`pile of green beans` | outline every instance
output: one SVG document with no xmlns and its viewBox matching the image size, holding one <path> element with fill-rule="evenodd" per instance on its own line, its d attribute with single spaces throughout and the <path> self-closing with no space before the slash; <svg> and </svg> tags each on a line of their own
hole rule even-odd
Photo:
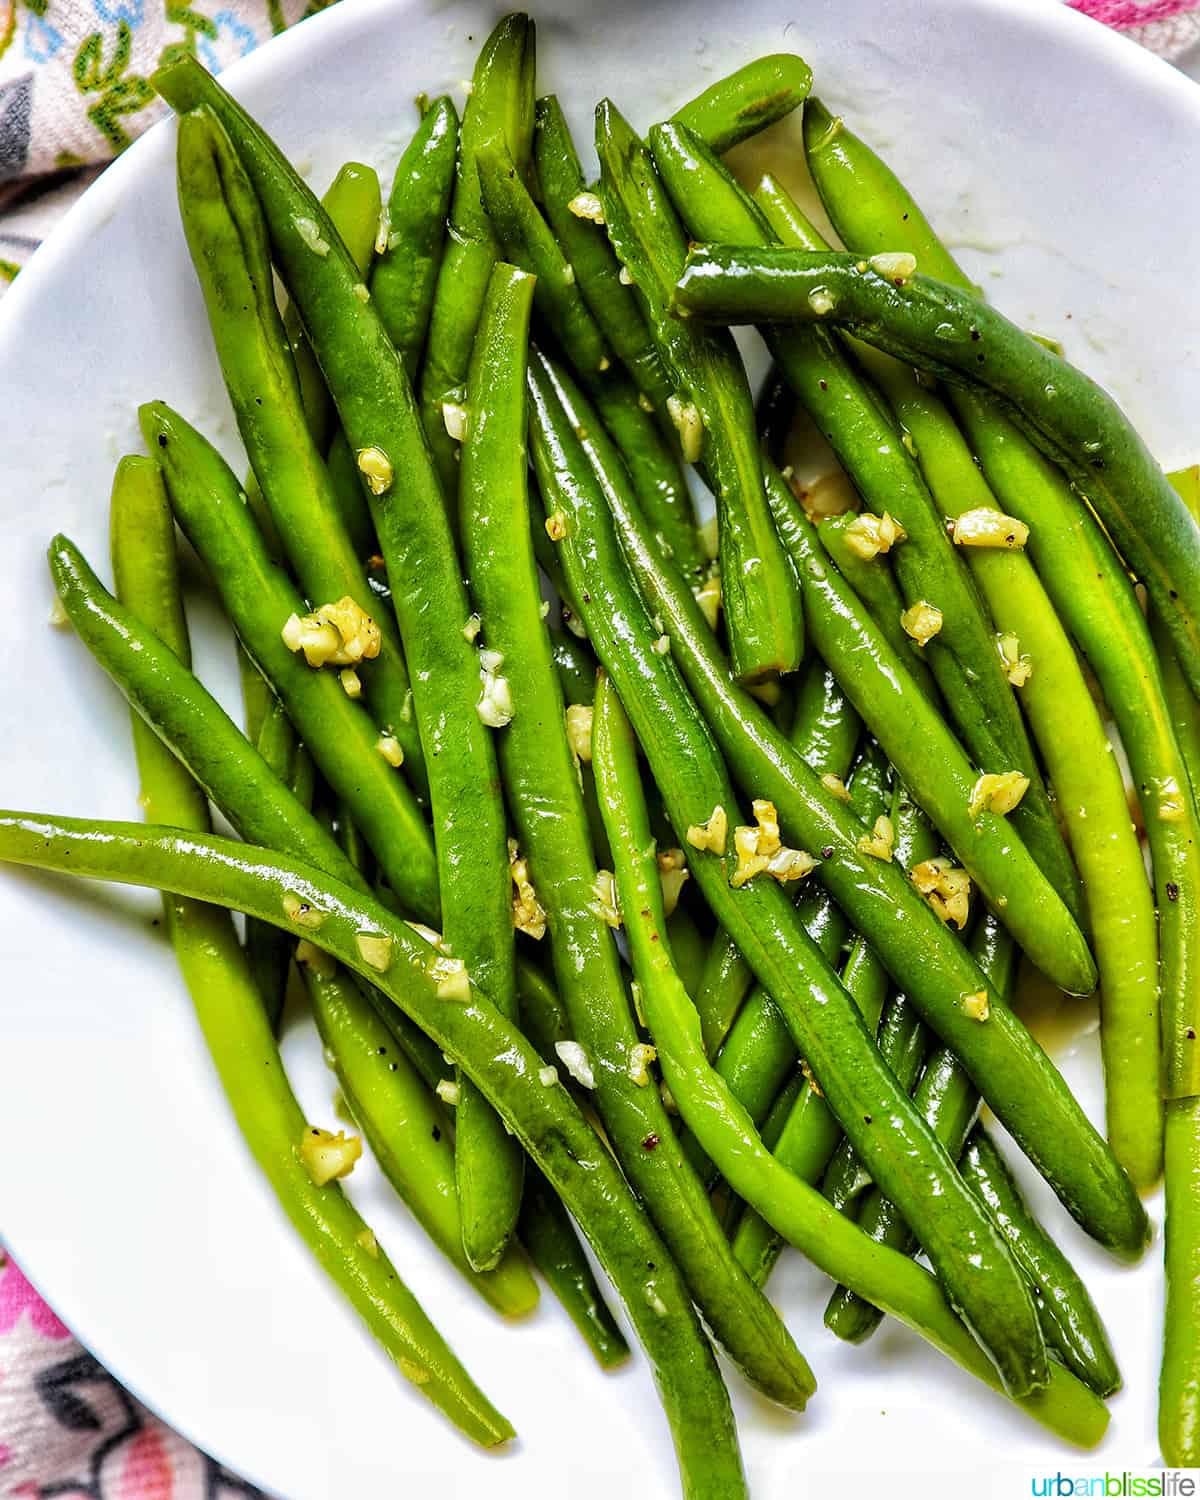
<svg viewBox="0 0 1200 1500">
<path fill-rule="evenodd" d="M 122 459 L 112 489 L 112 593 L 66 536 L 49 544 L 51 579 L 74 633 L 130 703 L 145 825 L 0 811 L 0 861 L 162 890 L 169 934 L 232 1113 L 291 1224 L 409 1381 L 470 1439 L 487 1447 L 515 1435 L 451 1351 L 339 1184 L 365 1143 L 400 1201 L 487 1308 L 517 1319 L 538 1302 L 538 1271 L 603 1370 L 630 1353 L 582 1243 L 586 1238 L 651 1363 L 688 1500 L 742 1500 L 748 1486 L 715 1346 L 792 1421 L 825 1392 L 763 1288 L 789 1246 L 830 1278 L 827 1329 L 858 1345 L 891 1315 L 1067 1444 L 1098 1444 L 1122 1374 L 1095 1304 L 1046 1223 L 1034 1218 L 980 1108 L 985 1103 L 1081 1227 L 1120 1260 L 1135 1261 L 1151 1237 L 1140 1195 L 1166 1171 L 1167 1316 L 1160 1394 L 1160 1447 L 1170 1465 L 1200 1464 L 1200 821 L 1200 470 L 1165 478 L 1114 403 L 1081 372 L 986 305 L 889 167 L 810 95 L 809 65 L 786 53 L 751 61 L 639 134 L 609 98 L 595 109 L 599 181 L 590 184 L 556 96 L 538 96 L 535 23 L 513 13 L 483 43 L 461 119 L 449 97 L 425 100 L 385 200 L 372 167 L 347 162 L 320 201 L 257 122 L 192 57 L 170 60 L 152 81 L 177 114 L 178 211 L 250 471 L 246 486 L 187 416 L 152 398 L 137 413 L 149 456 Z M 1107 1141 L 1021 1018 L 1014 978 L 1022 960 L 1072 996 L 1099 991 Z M 198 554 L 237 637 L 246 727 L 236 725 L 191 669 L 175 528 Z M 804 154 L 843 251 L 827 244 L 771 174 L 748 192 L 721 158 L 730 147 L 802 106 Z M 327 1133 L 302 1116 L 275 1040 L 285 993 L 306 1004 L 354 1135 Z M 827 442 L 857 498 L 844 515 L 810 513 L 784 462 L 799 407 Z M 756 404 L 730 324 L 757 324 L 775 362 Z M 1148 880 L 1107 719 L 1127 759 L 1153 869 Z M 211 833 L 210 801 L 237 837 Z"/>
</svg>

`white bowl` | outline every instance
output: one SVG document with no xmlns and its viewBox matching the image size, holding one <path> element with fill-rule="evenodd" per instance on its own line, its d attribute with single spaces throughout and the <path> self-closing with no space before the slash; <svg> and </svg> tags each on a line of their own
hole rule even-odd
<svg viewBox="0 0 1200 1500">
<path fill-rule="evenodd" d="M 397 1375 L 289 1231 L 243 1149 L 222 1099 L 148 896 L 5 872 L 0 877 L 0 1229 L 25 1269 L 94 1353 L 160 1414 L 230 1466 L 290 1500 L 341 1500 L 397 1493 L 655 1497 L 676 1491 L 671 1449 L 644 1360 L 603 1376 L 549 1296 L 526 1326 L 506 1327 L 470 1294 L 409 1221 L 369 1163 L 354 1173 L 350 1190 L 441 1327 L 521 1433 L 505 1455 L 473 1451 Z M 540 88 L 558 90 L 585 145 L 593 101 L 608 91 L 643 125 L 756 52 L 795 49 L 811 60 L 820 94 L 890 158 L 996 303 L 1109 384 L 1167 465 L 1200 454 L 1200 201 L 1193 189 L 1200 144 L 1200 91 L 1160 63 L 1069 11 L 1035 0 L 763 0 L 747 5 L 550 1 L 539 8 Z M 44 544 L 61 527 L 104 569 L 108 483 L 118 454 L 138 447 L 136 403 L 164 396 L 239 456 L 173 201 L 172 127 L 160 126 L 105 173 L 23 274 L 0 310 L 5 547 L 0 562 L 6 645 L 0 701 L 0 783 L 6 805 L 121 818 L 136 817 L 125 707 L 76 641 L 51 629 Z M 1154 1250 L 1138 1270 L 1121 1270 L 1093 1250 L 1027 1170 L 1031 1198 L 1082 1268 L 1110 1325 L 1127 1380 L 1102 1450 L 1076 1456 L 893 1323 L 861 1351 L 838 1345 L 820 1326 L 827 1286 L 793 1254 L 782 1263 L 771 1290 L 816 1369 L 821 1388 L 805 1417 L 782 1415 L 730 1378 L 755 1495 L 864 1491 L 877 1482 L 894 1494 L 1024 1494 L 1031 1475 L 1145 1468 L 1155 1463 L 1154 1396 L 1162 1279 Z M 344 0 L 230 70 L 228 82 L 320 186 L 351 155 L 389 172 L 414 125 L 417 90 L 458 92 L 496 12 L 477 1 Z M 1071 1083 L 1099 1114 L 1099 1068 L 1092 1013 L 1074 1003 L 1056 1052 Z M 199 666 L 229 703 L 236 701 L 231 642 L 201 588 L 195 600 Z M 291 1034 L 286 1051 L 310 1118 L 331 1121 L 333 1085 L 312 1036 Z M 774 143 L 795 152 L 795 122 Z"/>
</svg>

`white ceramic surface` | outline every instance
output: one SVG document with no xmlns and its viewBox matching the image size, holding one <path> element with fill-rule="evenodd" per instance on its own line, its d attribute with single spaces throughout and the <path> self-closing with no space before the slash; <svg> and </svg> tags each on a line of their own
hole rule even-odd
<svg viewBox="0 0 1200 1500">
<path fill-rule="evenodd" d="M 673 1457 L 644 1363 L 603 1377 L 549 1298 L 525 1327 L 504 1328 L 430 1250 L 365 1162 L 350 1188 L 426 1305 L 522 1435 L 505 1455 L 475 1453 L 395 1374 L 291 1235 L 238 1143 L 147 896 L 0 871 L 0 1228 L 30 1275 L 98 1357 L 169 1421 L 236 1469 L 289 1500 L 370 1500 L 387 1494 L 654 1498 L 675 1492 Z M 1199 90 L 1165 66 L 1068 11 L 1036 0 L 760 0 L 752 4 L 551 1 L 539 8 L 540 86 L 561 92 L 584 141 L 592 101 L 609 91 L 641 125 L 756 51 L 797 49 L 812 61 L 822 95 L 892 159 L 992 298 L 1021 322 L 1062 340 L 1069 355 L 1111 386 L 1167 464 L 1200 456 L 1200 321 Z M 107 491 L 114 459 L 138 443 L 135 403 L 162 395 L 237 453 L 174 207 L 171 127 L 155 128 L 98 181 L 0 307 L 4 641 L 0 711 L 0 799 L 9 806 L 136 817 L 124 706 L 72 637 L 51 630 L 44 546 L 54 529 L 67 529 L 104 570 Z M 1117 1270 L 1086 1242 L 1027 1172 L 1032 1197 L 1085 1272 L 1115 1337 L 1127 1380 L 1099 1454 L 1074 1456 L 894 1324 L 860 1352 L 836 1345 L 819 1324 L 827 1287 L 793 1255 L 771 1286 L 822 1386 L 806 1417 L 784 1417 L 731 1380 L 755 1494 L 1027 1495 L 1033 1475 L 1145 1468 L 1156 1462 L 1153 1417 L 1160 1279 L 1155 1251 L 1137 1271 Z M 345 0 L 232 69 L 227 81 L 321 186 L 349 155 L 390 171 L 414 122 L 410 99 L 420 89 L 458 91 L 495 11 L 476 0 Z M 1092 1110 L 1100 1106 L 1094 1022 L 1077 1010 L 1055 1033 L 1061 1064 Z M 286 1053 L 311 1118 L 331 1121 L 333 1085 L 311 1037 L 292 1031 Z M 199 665 L 229 703 L 235 692 L 231 647 L 200 590 L 194 603 Z"/>
</svg>

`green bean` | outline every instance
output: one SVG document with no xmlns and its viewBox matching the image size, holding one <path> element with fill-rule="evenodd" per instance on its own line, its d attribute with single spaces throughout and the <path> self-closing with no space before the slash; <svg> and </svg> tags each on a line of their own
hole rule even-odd
<svg viewBox="0 0 1200 1500">
<path fill-rule="evenodd" d="M 898 985 L 911 995 L 927 1022 L 961 1056 L 995 1111 L 1073 1214 L 1106 1246 L 1127 1257 L 1137 1256 L 1145 1246 L 1149 1222 L 1130 1183 L 1044 1053 L 1017 1018 L 997 1006 L 989 1023 L 981 1026 L 961 1009 L 961 999 L 987 988 L 977 967 L 895 865 L 859 852 L 860 826 L 846 807 L 830 795 L 786 743 L 754 699 L 732 681 L 691 594 L 657 559 L 620 482 L 620 474 L 600 447 L 601 434 L 586 428 L 591 436 L 579 446 L 604 476 L 604 500 L 618 529 L 627 562 L 673 642 L 673 657 L 685 674 L 736 773 L 758 796 L 771 796 L 780 810 L 782 825 L 800 845 L 822 852 L 816 875 L 874 949 Z M 580 397 L 570 394 L 570 409 L 581 426 L 587 413 Z M 1079 966 L 1073 983 L 1087 991 L 1095 976 Z M 1054 945 L 1038 944 L 1056 959 Z M 560 393 L 568 389 L 559 375 Z"/>
<path fill-rule="evenodd" d="M 675 306 L 705 320 L 835 322 L 890 353 L 954 383 L 985 388 L 1011 410 L 1028 439 L 1044 454 L 1063 466 L 1080 496 L 1088 501 L 1144 584 L 1170 632 L 1193 691 L 1200 690 L 1200 529 L 1117 404 L 1094 382 L 974 296 L 924 276 L 888 276 L 849 255 L 770 249 L 745 252 L 719 248 L 694 252 L 676 292 Z"/>
<path fill-rule="evenodd" d="M 403 750 L 406 774 L 420 793 L 428 792 L 420 740 L 412 716 L 411 693 L 398 631 L 388 611 L 380 610 L 353 542 L 343 525 L 328 473 L 309 430 L 275 301 L 266 229 L 254 191 L 223 129 L 209 111 L 201 109 L 180 118 L 177 140 L 178 199 L 187 241 L 207 307 L 211 331 L 240 434 L 280 541 L 303 591 L 316 608 L 349 597 L 374 620 L 382 637 L 377 657 L 361 666 L 362 688 L 383 734 L 394 736 Z"/>
<path fill-rule="evenodd" d="M 1200 1466 L 1200 1362 L 1197 1357 L 1200 1322 L 1200 1233 L 1196 1222 L 1200 1193 L 1200 1095 L 1168 1099 L 1166 1110 L 1165 1143 L 1166 1208 L 1164 1238 L 1166 1297 L 1162 1360 L 1159 1385 L 1158 1431 L 1161 1454 L 1167 1466 Z"/>
<path fill-rule="evenodd" d="M 493 139 L 502 139 L 522 175 L 530 162 L 533 129 L 535 28 L 529 16 L 514 13 L 503 17 L 486 40 L 477 60 L 461 127 L 456 174 L 450 208 L 447 239 L 434 294 L 419 387 L 421 418 L 449 509 L 453 514 L 458 486 L 457 443 L 447 430 L 444 406 L 462 404 L 472 346 L 491 270 L 501 253 L 482 201 L 478 171 L 478 150 Z"/>
<path fill-rule="evenodd" d="M 872 1282 L 886 1290 L 894 1308 L 915 1329 L 977 1376 L 996 1386 L 996 1373 L 958 1322 L 934 1280 L 907 1261 L 870 1244 L 852 1223 L 835 1212 L 815 1190 L 792 1176 L 766 1152 L 754 1128 L 705 1060 L 696 1016 L 674 970 L 667 945 L 661 941 L 662 905 L 647 847 L 648 827 L 636 772 L 636 747 L 612 684 L 602 676 L 598 691 L 594 759 L 612 844 L 617 853 L 617 876 L 623 909 L 631 915 L 627 930 L 634 965 L 668 1085 L 694 1128 L 720 1160 L 727 1179 L 744 1198 L 769 1214 L 782 1232 L 816 1264 L 834 1275 L 852 1273 L 861 1286 Z M 1084 1388 L 1062 1369 L 1050 1367 L 1048 1388 L 1021 1403 L 1044 1421 L 1064 1397 L 1081 1413 Z M 1097 1413 L 1104 1408 L 1093 1397 L 1086 1403 Z"/>
<path fill-rule="evenodd" d="M 666 444 L 652 415 L 642 408 L 635 385 L 613 364 L 603 335 L 582 296 L 574 272 L 500 142 L 478 153 L 478 169 L 484 202 L 507 259 L 537 277 L 535 296 L 537 309 L 575 367 L 624 456 L 650 524 L 685 575 L 697 582 L 707 569 L 707 559 L 699 539 L 692 501 L 678 455 Z"/>
<path fill-rule="evenodd" d="M 676 393 L 670 402 L 684 441 L 685 456 L 703 457 L 717 502 L 723 607 L 735 671 L 740 679 L 753 681 L 769 673 L 794 671 L 803 652 L 803 616 L 796 586 L 764 503 L 751 395 L 737 349 L 728 336 L 713 338 L 670 316 L 668 308 L 672 282 L 679 275 L 688 250 L 684 233 L 659 181 L 650 154 L 608 100 L 597 107 L 597 150 L 602 166 L 600 196 L 611 241 L 633 279 Z"/>
<path fill-rule="evenodd" d="M 735 1021 L 753 981 L 751 970 L 733 941 L 722 928 L 718 928 L 711 940 L 699 984 L 694 992 L 697 1011 L 700 1016 L 706 1054 L 711 1057 L 716 1056 Z"/>
<path fill-rule="evenodd" d="M 681 899 L 667 919 L 667 932 L 677 968 L 689 993 L 694 993 L 700 984 L 707 956 L 708 944 L 705 935 L 687 905 Z"/>
<path fill-rule="evenodd" d="M 773 363 L 755 399 L 756 430 L 760 441 L 772 461 L 779 465 L 783 464 L 783 447 L 794 420 L 796 403 L 785 377 L 777 365 Z"/>
<path fill-rule="evenodd" d="M 291 972 L 292 949 L 285 936 L 269 924 L 247 921 L 244 944 L 251 971 L 273 1030 L 277 1035 Z M 257 748 L 262 758 L 284 785 L 290 785 L 297 744 L 294 730 L 283 706 L 274 698 L 257 740 Z"/>
<path fill-rule="evenodd" d="M 372 269 L 369 287 L 378 315 L 403 364 L 411 382 L 416 379 L 425 342 L 446 236 L 446 218 L 453 186 L 459 133 L 457 112 L 448 96 L 442 96 L 431 103 L 397 166 L 386 207 L 387 240 Z"/>
<path fill-rule="evenodd" d="M 686 1500 L 738 1500 L 747 1493 L 728 1398 L 685 1285 L 610 1154 L 577 1109 L 566 1090 L 539 1082 L 540 1058 L 514 1025 L 475 988 L 459 1001 L 461 974 L 449 974 L 442 957 L 376 901 L 286 856 L 218 837 L 131 825 L 0 812 L 0 861 L 52 868 L 88 877 L 167 889 L 292 927 L 287 911 L 292 896 L 324 914 L 319 926 L 305 932 L 313 943 L 378 988 L 441 1048 L 459 1060 L 515 1132 L 592 1243 L 601 1264 L 614 1282 L 648 1355 L 673 1434 Z M 1065 1387 L 1059 1403 L 1042 1398 L 1080 1440 L 1095 1441 L 1103 1424 L 1098 1414 Z M 257 1098 L 262 1067 L 256 1063 L 252 1075 Z"/>
<path fill-rule="evenodd" d="M 552 628 L 550 635 L 552 655 L 565 702 L 569 705 L 590 705 L 594 697 L 596 664 L 593 656 L 574 636 Z"/>
<path fill-rule="evenodd" d="M 786 116 L 803 102 L 811 89 L 811 70 L 805 61 L 795 54 L 771 54 L 756 59 L 713 84 L 674 113 L 671 118 L 694 132 L 716 152 L 723 152 Z"/>
<path fill-rule="evenodd" d="M 1186 681 L 1165 630 L 1157 615 L 1151 615 L 1151 631 L 1157 650 L 1163 680 L 1164 696 L 1181 756 L 1185 765 L 1193 792 L 1200 783 L 1200 703 Z M 1200 466 L 1194 466 L 1168 476 L 1194 516 L 1200 515 Z"/>
<path fill-rule="evenodd" d="M 1118 1391 L 1122 1380 L 1103 1325 L 1079 1274 L 1027 1207 L 1001 1153 L 982 1123 L 975 1123 L 959 1165 L 967 1183 L 987 1203 L 1013 1247 L 1014 1254 L 1034 1285 L 1048 1337 L 1059 1351 L 1068 1368 L 1103 1397 Z"/>
<path fill-rule="evenodd" d="M 275 701 L 273 690 L 238 641 L 236 648 L 237 660 L 243 707 L 244 724 L 246 736 L 251 742 L 256 744 L 267 715 Z"/>
<path fill-rule="evenodd" d="M 945 1154 L 934 1145 L 879 1055 L 857 1009 L 805 932 L 790 900 L 774 881 L 750 880 L 735 891 L 729 883 L 736 865 L 732 852 L 693 860 L 692 873 L 718 921 L 727 927 L 776 1003 L 832 1107 L 876 1178 L 907 1200 L 908 1211 L 940 1245 L 929 1252 L 940 1277 L 999 1365 L 1010 1389 L 1026 1393 L 1046 1382 L 1045 1353 L 1031 1298 L 994 1229 L 960 1187 Z M 563 515 L 563 563 L 581 595 L 590 636 L 630 710 L 678 838 L 683 842 L 689 827 L 707 822 L 715 807 L 737 809 L 725 766 L 672 661 L 652 648 L 657 633 L 626 569 L 608 511 L 614 477 L 608 474 L 604 490 L 590 468 L 604 435 L 587 427 L 578 395 L 540 355 L 531 370 L 533 456 L 546 503 Z M 876 1117 L 889 1121 L 887 1134 L 871 1128 Z"/>
<path fill-rule="evenodd" d="M 877 512 L 890 512 L 905 530 L 906 540 L 894 550 L 896 574 L 909 605 L 931 604 L 940 610 L 940 628 L 923 649 L 972 758 L 983 772 L 1019 771 L 1030 779 L 1013 822 L 1038 864 L 1078 921 L 1081 911 L 1077 877 L 1051 806 L 1011 688 L 1004 675 L 983 604 L 943 525 L 914 461 L 881 404 L 837 342 L 822 329 L 766 329 L 769 348 L 856 487 Z M 690 209 L 689 227 L 697 238 L 763 246 L 780 237 L 786 244 L 822 242 L 785 193 L 769 184 L 760 189 L 759 204 L 749 198 L 719 161 L 678 127 L 666 127 L 654 135 L 657 156 L 669 187 Z"/>
<path fill-rule="evenodd" d="M 461 526 L 473 592 L 490 649 L 500 653 L 512 696 L 513 718 L 498 740 L 500 764 L 520 846 L 545 917 L 558 987 L 570 1021 L 573 1041 L 582 1048 L 595 1090 L 595 1102 L 618 1160 L 653 1218 L 715 1334 L 756 1385 L 784 1405 L 801 1410 L 813 1387 L 809 1369 L 770 1305 L 753 1290 L 735 1263 L 706 1196 L 677 1149 L 669 1117 L 657 1089 L 639 1082 L 638 1038 L 594 863 L 546 627 L 541 620 L 534 559 L 522 521 L 528 507 L 525 444 L 525 351 L 533 278 L 500 262 L 493 271 L 473 355 L 468 398 L 469 429 L 463 457 Z"/>
<path fill-rule="evenodd" d="M 175 952 L 226 1096 L 249 1148 L 293 1226 L 405 1376 L 475 1441 L 491 1446 L 513 1436 L 513 1429 L 480 1392 L 413 1297 L 336 1181 L 316 1186 L 298 1149 L 309 1127 L 288 1084 L 271 1029 L 227 911 L 174 892 L 163 900 Z M 151 461 L 133 459 L 119 467 L 113 495 L 113 552 L 118 585 L 132 616 L 186 667 L 190 655 L 178 584 L 173 521 L 159 474 Z M 134 714 L 133 729 L 145 814 L 204 836 L 209 826 L 204 794 L 185 769 Z M 136 852 L 139 829 L 130 824 L 131 841 Z M 190 835 L 176 832 L 176 841 L 190 843 Z"/>
<path fill-rule="evenodd" d="M 176 517 L 207 566 L 244 645 L 270 680 L 329 785 L 346 800 L 394 890 L 413 914 L 436 921 L 438 913 L 436 873 L 428 831 L 412 791 L 375 748 L 379 733 L 364 708 L 348 698 L 334 674 L 311 668 L 282 642 L 281 630 L 291 614 L 304 614 L 304 600 L 268 556 L 231 469 L 199 433 L 163 403 L 154 402 L 139 409 L 143 433 L 162 470 Z"/>
<path fill-rule="evenodd" d="M 630 1350 L 605 1301 L 583 1253 L 569 1216 L 555 1193 L 535 1166 L 527 1166 L 518 1234 L 529 1255 L 587 1343 L 600 1366 L 606 1369 L 617 1367 L 628 1358 Z"/>
</svg>

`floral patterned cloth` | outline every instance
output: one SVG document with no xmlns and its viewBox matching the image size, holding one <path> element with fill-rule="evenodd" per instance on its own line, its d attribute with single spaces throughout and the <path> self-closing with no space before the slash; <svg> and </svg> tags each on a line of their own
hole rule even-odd
<svg viewBox="0 0 1200 1500">
<path fill-rule="evenodd" d="M 12 276 L 105 160 L 119 152 L 161 112 L 145 80 L 160 60 L 183 51 L 216 71 L 331 0 L 214 0 L 140 0 L 0 0 L 0 284 Z M 75 1339 L 0 1248 L 0 1500 L 259 1500 L 260 1493 L 193 1448 L 135 1401 Z M 1164 56 L 1176 58 L 1200 43 L 1200 0 L 1066 0 L 1075 8 L 1128 34 Z"/>
</svg>

